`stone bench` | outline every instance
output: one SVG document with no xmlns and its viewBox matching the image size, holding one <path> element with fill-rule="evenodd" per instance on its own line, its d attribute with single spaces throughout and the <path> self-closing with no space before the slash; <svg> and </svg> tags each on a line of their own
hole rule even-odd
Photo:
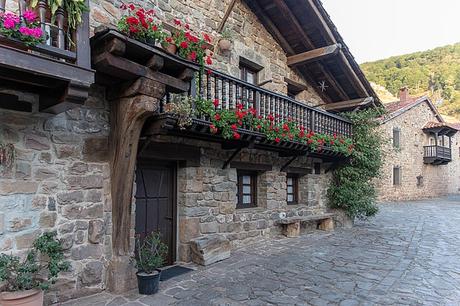
<svg viewBox="0 0 460 306">
<path fill-rule="evenodd" d="M 300 233 L 300 224 L 306 222 L 312 222 L 316 221 L 319 222 L 319 229 L 327 231 L 330 231 L 334 229 L 334 223 L 333 219 L 334 215 L 333 213 L 327 213 L 323 214 L 304 216 L 298 216 L 281 219 L 276 222 L 277 225 L 281 225 L 283 230 L 283 234 L 287 237 L 298 237 Z"/>
</svg>

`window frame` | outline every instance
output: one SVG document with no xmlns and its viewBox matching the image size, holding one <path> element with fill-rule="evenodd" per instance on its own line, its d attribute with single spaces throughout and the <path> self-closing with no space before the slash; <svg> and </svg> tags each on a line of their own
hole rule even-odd
<svg viewBox="0 0 460 306">
<path fill-rule="evenodd" d="M 242 170 L 238 170 L 237 173 L 237 203 L 236 208 L 238 209 L 253 208 L 257 207 L 257 172 L 251 171 Z M 250 197 L 251 197 L 251 201 L 250 205 L 244 204 L 243 203 L 243 196 L 245 195 L 243 192 L 243 186 L 246 184 L 243 184 L 243 177 L 245 176 L 249 176 L 250 178 L 250 188 L 251 192 Z"/>
<path fill-rule="evenodd" d="M 295 205 L 299 204 L 299 176 L 295 174 L 289 173 L 288 173 L 286 177 L 286 197 L 287 205 Z M 292 191 L 293 200 L 291 201 L 288 200 L 289 197 L 288 186 L 289 188 L 288 179 L 292 179 L 292 183 L 293 193 Z"/>
<path fill-rule="evenodd" d="M 258 70 L 257 70 L 250 66 L 243 63 L 240 63 L 239 67 L 240 71 L 240 79 L 253 85 L 257 85 L 258 83 Z M 251 73 L 253 76 L 253 82 L 254 83 L 248 82 L 248 73 Z"/>
<path fill-rule="evenodd" d="M 393 186 L 401 186 L 402 184 L 402 174 L 401 167 L 399 166 L 393 166 L 393 175 L 392 173 L 393 179 Z M 397 175 L 396 177 L 395 173 L 397 169 Z"/>
</svg>

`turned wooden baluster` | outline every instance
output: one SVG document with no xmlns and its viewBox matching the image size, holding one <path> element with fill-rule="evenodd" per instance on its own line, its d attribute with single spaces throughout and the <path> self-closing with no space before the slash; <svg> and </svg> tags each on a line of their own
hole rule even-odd
<svg viewBox="0 0 460 306">
<path fill-rule="evenodd" d="M 6 2 L 6 0 L 0 0 L 0 12 L 5 12 Z"/>
<path fill-rule="evenodd" d="M 56 14 L 56 21 L 58 29 L 57 47 L 61 49 L 65 49 L 65 44 L 64 25 L 64 12 L 63 8 L 59 7 L 56 11 L 55 16 Z"/>
<path fill-rule="evenodd" d="M 23 19 L 24 12 L 25 12 L 27 7 L 26 6 L 26 1 L 24 0 L 20 0 L 18 1 L 19 7 L 19 16 L 20 16 L 22 21 L 24 22 Z"/>
<path fill-rule="evenodd" d="M 39 18 L 41 26 L 42 31 L 42 35 L 45 40 L 47 40 L 46 21 L 46 14 L 47 4 L 46 0 L 39 0 L 38 4 L 38 8 Z"/>
</svg>

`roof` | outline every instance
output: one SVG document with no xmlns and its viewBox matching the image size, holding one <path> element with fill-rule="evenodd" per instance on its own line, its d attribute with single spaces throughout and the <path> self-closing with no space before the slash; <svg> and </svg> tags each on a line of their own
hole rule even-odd
<svg viewBox="0 0 460 306">
<path fill-rule="evenodd" d="M 423 131 L 427 131 L 435 133 L 438 135 L 443 135 L 452 136 L 456 134 L 459 129 L 455 127 L 450 124 L 443 122 L 427 122 L 423 128 Z"/>
<path fill-rule="evenodd" d="M 264 26 L 277 41 L 289 57 L 311 51 L 317 52 L 322 48 L 327 49 L 338 45 L 339 49 L 326 56 L 316 57 L 313 61 L 302 62 L 291 67 L 304 77 L 326 103 L 332 103 L 373 97 L 376 104 L 380 104 L 380 100 L 347 47 L 332 21 L 319 0 L 293 0 L 289 1 L 275 0 L 246 0 L 244 1 L 256 15 Z M 326 84 L 325 88 L 319 84 Z"/>
<path fill-rule="evenodd" d="M 439 121 L 440 122 L 444 123 L 444 120 L 439 112 L 430 99 L 426 96 L 419 97 L 411 97 L 403 101 L 397 101 L 389 103 L 384 104 L 385 109 L 387 110 L 387 114 L 382 118 L 382 123 L 384 123 L 395 118 L 400 115 L 419 105 L 423 103 L 427 103 L 427 104 L 431 109 Z"/>
<path fill-rule="evenodd" d="M 424 129 L 442 128 L 447 127 L 445 128 L 450 128 L 454 129 L 459 130 L 460 124 L 460 123 L 457 123 L 456 126 L 454 124 L 450 124 L 442 122 L 435 122 L 429 121 L 431 122 L 427 122 L 423 128 Z"/>
</svg>

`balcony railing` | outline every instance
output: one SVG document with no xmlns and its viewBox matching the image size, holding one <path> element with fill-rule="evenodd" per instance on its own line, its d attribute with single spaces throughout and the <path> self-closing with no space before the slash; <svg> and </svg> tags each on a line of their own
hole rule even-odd
<svg viewBox="0 0 460 306">
<path fill-rule="evenodd" d="M 227 109 L 231 110 L 236 108 L 236 104 L 241 104 L 246 108 L 252 107 L 256 110 L 257 114 L 265 118 L 270 114 L 274 116 L 275 123 L 286 121 L 290 118 L 294 122 L 308 130 L 318 133 L 348 137 L 352 136 L 352 123 L 348 120 L 344 118 L 317 108 L 308 106 L 287 96 L 274 92 L 243 81 L 215 70 L 208 70 L 207 73 L 200 74 L 197 83 L 194 79 L 189 94 L 194 95 L 198 95 L 209 100 L 219 99 L 218 109 Z M 169 93 L 163 102 L 167 104 L 170 100 Z"/>
<path fill-rule="evenodd" d="M 90 68 L 89 28 L 89 18 L 87 12 L 83 14 L 83 20 L 80 26 L 75 30 L 70 29 L 66 24 L 67 14 L 63 8 L 58 8 L 55 14 L 55 20 L 52 21 L 49 7 L 46 0 L 39 0 L 36 8 L 34 9 L 37 13 L 43 34 L 44 43 L 33 46 L 26 46 L 19 41 L 0 36 L 0 45 L 2 45 L 26 51 L 32 51 L 36 54 L 42 55 L 69 63 L 74 64 L 83 68 Z M 28 8 L 28 1 L 24 0 L 0 0 L 0 12 L 12 11 L 22 17 L 24 13 Z M 89 5 L 88 0 L 85 5 Z"/>
<path fill-rule="evenodd" d="M 451 148 L 447 147 L 440 146 L 434 145 L 430 145 L 428 146 L 424 146 L 424 159 L 425 163 L 440 164 L 446 163 L 451 161 L 452 159 L 452 155 Z"/>
</svg>

